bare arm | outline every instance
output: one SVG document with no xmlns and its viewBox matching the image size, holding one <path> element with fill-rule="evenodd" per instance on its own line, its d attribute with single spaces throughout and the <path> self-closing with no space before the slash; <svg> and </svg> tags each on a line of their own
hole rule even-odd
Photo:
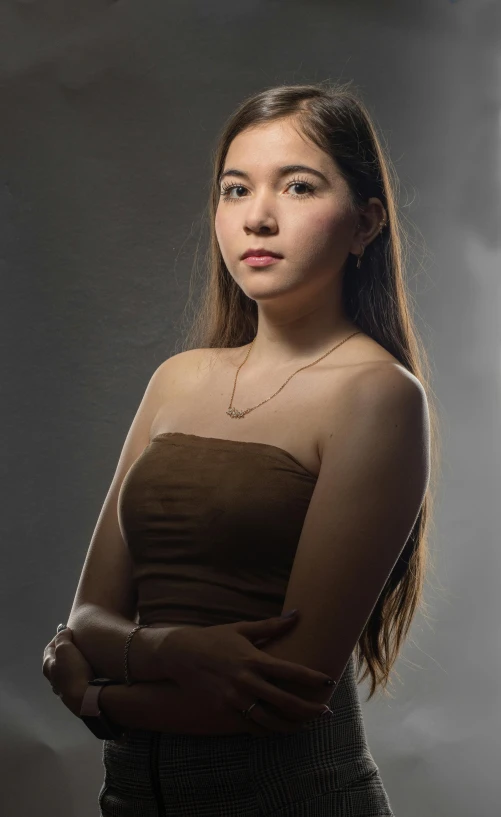
<svg viewBox="0 0 501 817">
<path fill-rule="evenodd" d="M 124 682 L 124 652 L 127 636 L 136 624 L 137 594 L 133 578 L 133 565 L 119 516 L 119 500 L 121 488 L 128 473 L 149 444 L 152 424 L 159 408 L 168 401 L 173 368 L 181 358 L 185 366 L 190 356 L 185 353 L 169 359 L 159 366 L 151 377 L 125 440 L 115 472 L 92 536 L 67 624 L 72 629 L 75 643 L 96 673 Z M 132 680 L 158 680 L 166 676 L 159 676 L 154 649 L 162 633 L 146 627 L 134 633 L 129 650 L 129 667 Z"/>
<path fill-rule="evenodd" d="M 246 721 L 238 710 L 224 709 L 209 705 L 206 701 L 181 688 L 174 681 L 161 681 L 150 683 L 138 683 L 129 687 L 122 685 L 105 687 L 101 690 L 99 699 L 101 709 L 116 723 L 130 729 L 146 729 L 161 732 L 200 735 L 224 735 L 244 733 L 259 734 L 266 734 L 268 730 L 250 720 Z"/>
<path fill-rule="evenodd" d="M 284 609 L 299 608 L 302 614 L 298 627 L 263 648 L 263 652 L 275 658 L 300 663 L 337 679 L 341 676 L 381 593 L 411 533 L 424 498 L 429 480 L 429 425 L 426 395 L 419 381 L 409 373 L 403 375 L 400 367 L 365 370 L 344 393 L 343 401 L 331 408 L 331 427 L 323 447 L 321 469 L 307 512 L 296 551 L 283 605 Z"/>
<path fill-rule="evenodd" d="M 122 615 L 94 604 L 87 604 L 76 608 L 71 614 L 67 624 L 72 629 L 74 642 L 94 670 L 97 676 L 103 676 L 125 683 L 125 671 L 124 660 L 126 639 L 133 628 L 137 626 L 137 622 Z M 129 676 L 134 681 L 160 681 L 166 679 L 165 664 L 162 668 L 157 658 L 157 650 L 168 630 L 174 630 L 179 628 L 167 624 L 160 627 L 156 625 L 140 629 L 134 633 L 129 646 L 128 657 Z"/>
</svg>

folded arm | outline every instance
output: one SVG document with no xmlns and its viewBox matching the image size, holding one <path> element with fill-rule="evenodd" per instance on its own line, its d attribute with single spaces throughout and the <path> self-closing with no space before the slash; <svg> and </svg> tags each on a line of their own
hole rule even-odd
<svg viewBox="0 0 501 817">
<path fill-rule="evenodd" d="M 298 625 L 279 640 L 263 647 L 263 651 L 273 657 L 300 663 L 338 680 L 341 676 L 383 588 L 413 528 L 425 495 L 429 478 L 429 429 L 426 396 L 418 379 L 398 366 L 367 370 L 346 389 L 342 400 L 332 405 L 332 422 L 323 447 L 321 468 L 299 539 L 283 605 L 284 609 L 299 608 L 302 615 Z M 294 686 L 277 681 L 277 685 L 293 693 L 301 693 Z"/>
<path fill-rule="evenodd" d="M 127 637 L 138 622 L 121 614 L 95 604 L 84 604 L 72 611 L 67 623 L 72 630 L 74 643 L 95 671 L 96 675 L 106 677 L 125 683 L 125 646 Z M 158 649 L 168 632 L 179 628 L 166 624 L 161 626 L 155 625 L 137 630 L 130 641 L 128 655 L 129 676 L 134 681 L 153 681 L 166 680 L 165 662 L 162 668 L 158 659 Z"/>
<path fill-rule="evenodd" d="M 151 683 L 140 683 L 127 687 L 123 685 L 104 687 L 100 693 L 100 707 L 114 722 L 130 729 L 144 729 L 162 732 L 198 735 L 226 735 L 243 733 L 260 734 L 267 731 L 253 722 L 245 720 L 240 712 L 208 702 L 181 688 L 174 681 L 162 681 Z"/>
<path fill-rule="evenodd" d="M 133 564 L 119 516 L 121 490 L 129 473 L 149 445 L 152 424 L 158 410 L 168 399 L 171 371 L 178 360 L 186 362 L 190 355 L 181 354 L 162 362 L 151 377 L 123 445 L 116 469 L 92 536 L 67 624 L 73 631 L 75 643 L 97 674 L 124 682 L 124 650 L 127 636 L 136 624 L 137 592 L 133 576 Z M 129 650 L 129 665 L 131 677 L 135 680 L 155 681 L 166 677 L 159 675 L 155 652 L 161 634 L 147 627 L 134 633 Z"/>
</svg>

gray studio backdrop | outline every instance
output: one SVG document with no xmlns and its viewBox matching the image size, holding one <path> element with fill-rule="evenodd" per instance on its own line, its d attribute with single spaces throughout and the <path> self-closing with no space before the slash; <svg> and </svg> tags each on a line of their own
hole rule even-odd
<svg viewBox="0 0 501 817">
<path fill-rule="evenodd" d="M 427 596 L 431 619 L 417 618 L 397 669 L 393 700 L 374 699 L 363 708 L 370 746 L 398 817 L 491 817 L 498 812 L 501 788 L 500 544 L 499 540 L 500 452 L 500 84 L 501 3 L 482 0 L 406 0 L 338 3 L 333 0 L 170 1 L 159 0 L 4 2 L 0 7 L 0 246 L 2 361 L 2 494 L 0 811 L 4 817 L 94 817 L 103 773 L 100 742 L 54 696 L 41 671 L 43 647 L 67 618 L 87 548 L 129 426 L 152 370 L 175 350 L 195 251 L 204 234 L 199 225 L 207 199 L 210 150 L 224 118 L 245 95 L 277 83 L 354 78 L 385 135 L 401 181 L 401 207 L 416 229 L 416 251 L 410 274 L 420 330 L 432 357 L 443 422 L 443 478 L 437 502 L 437 532 L 431 543 L 439 572 Z"/>
</svg>

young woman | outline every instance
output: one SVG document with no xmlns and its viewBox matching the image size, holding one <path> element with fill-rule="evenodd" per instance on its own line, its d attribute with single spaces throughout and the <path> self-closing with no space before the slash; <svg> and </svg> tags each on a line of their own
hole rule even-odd
<svg viewBox="0 0 501 817">
<path fill-rule="evenodd" d="M 211 241 L 204 295 L 182 351 L 162 363 L 152 376 L 128 434 L 88 552 L 68 623 L 45 648 L 43 671 L 65 704 L 103 739 L 105 779 L 99 795 L 101 817 L 292 816 L 386 817 L 394 812 L 368 745 L 356 683 L 370 675 L 370 700 L 378 687 L 384 690 L 423 593 L 437 420 L 427 398 L 426 359 L 413 325 L 404 278 L 403 239 L 390 167 L 367 109 L 350 87 L 321 84 L 272 87 L 244 101 L 225 125 L 215 152 L 210 208 Z M 89 684 L 99 674 L 111 682 Z M 278 618 L 293 607 L 297 616 Z"/>
</svg>

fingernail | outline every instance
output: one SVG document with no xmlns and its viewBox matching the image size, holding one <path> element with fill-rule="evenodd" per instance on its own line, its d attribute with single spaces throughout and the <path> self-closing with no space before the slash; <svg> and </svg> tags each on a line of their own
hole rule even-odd
<svg viewBox="0 0 501 817">
<path fill-rule="evenodd" d="M 324 685 L 328 686 L 332 686 L 337 685 L 337 682 L 329 678 L 328 679 L 324 681 Z"/>
<path fill-rule="evenodd" d="M 298 611 L 298 609 L 296 608 L 286 613 L 281 615 L 280 618 L 287 618 L 291 617 L 297 613 Z"/>
</svg>

